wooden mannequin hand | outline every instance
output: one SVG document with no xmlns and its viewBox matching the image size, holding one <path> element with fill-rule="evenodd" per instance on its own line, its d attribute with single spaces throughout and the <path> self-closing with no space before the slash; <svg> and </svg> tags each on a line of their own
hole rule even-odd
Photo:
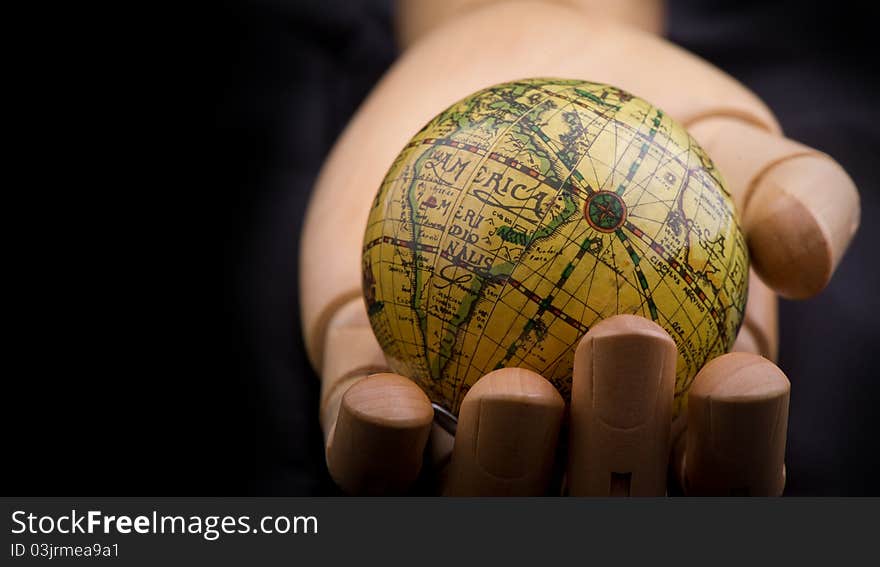
<svg viewBox="0 0 880 567">
<path fill-rule="evenodd" d="M 829 157 L 783 137 L 772 114 L 754 95 L 719 70 L 655 36 L 563 7 L 514 2 L 486 7 L 450 20 L 410 47 L 374 90 L 336 145 L 317 184 L 304 229 L 301 256 L 303 324 L 310 357 L 323 376 L 322 417 L 328 443 L 328 462 L 334 478 L 347 491 L 358 493 L 401 492 L 413 482 L 421 467 L 432 415 L 430 404 L 415 384 L 398 377 L 363 378 L 386 367 L 366 320 L 360 289 L 361 232 L 374 192 L 398 151 L 425 122 L 455 100 L 491 84 L 531 76 L 577 78 L 615 84 L 654 103 L 684 124 L 710 155 L 726 179 L 739 209 L 755 270 L 774 292 L 793 298 L 809 297 L 825 287 L 859 223 L 858 195 L 847 173 Z M 712 422 L 712 440 L 690 427 L 687 463 L 689 493 L 777 493 L 780 489 L 779 425 L 786 422 L 788 384 L 776 367 L 751 357 L 729 356 L 703 370 L 706 388 L 691 390 L 706 399 L 718 400 L 718 411 L 688 416 L 690 420 L 726 419 L 731 428 Z M 546 488 L 555 443 L 528 442 L 538 430 L 547 440 L 564 412 L 540 378 L 520 371 L 511 383 L 499 386 L 497 376 L 471 391 L 477 408 L 503 408 L 490 415 L 479 412 L 480 428 L 470 430 L 462 413 L 457 439 L 496 439 L 483 452 L 459 450 L 465 457 L 453 459 L 446 490 L 451 493 L 539 493 Z M 737 348 L 775 357 L 775 294 L 753 281 L 748 310 Z M 612 473 L 613 484 L 614 492 L 642 493 L 641 486 L 657 486 L 657 458 L 652 466 L 600 470 L 597 477 L 569 471 L 569 491 L 581 494 L 579 478 L 605 478 Z M 570 463 L 578 463 L 597 446 L 611 456 L 633 454 L 605 445 L 579 441 L 578 433 L 596 425 L 576 427 L 577 401 L 572 401 Z M 755 458 L 732 462 L 723 455 L 746 454 L 748 424 L 773 426 L 772 444 L 749 449 Z M 637 327 L 610 333 L 663 350 L 662 334 Z M 756 309 L 755 290 L 762 290 L 771 311 Z M 633 400 L 643 399 L 644 384 L 628 388 Z M 650 443 L 669 443 L 661 425 Z M 469 480 L 482 470 L 489 472 L 486 483 Z M 537 428 L 520 425 L 527 417 L 545 425 Z M 725 481 L 721 469 L 741 472 Z M 487 465 L 495 450 L 499 466 Z M 705 479 L 723 479 L 713 489 Z M 519 392 L 506 390 L 514 382 L 521 385 Z M 333 254 L 327 254 L 326 242 L 333 242 Z M 639 368 L 648 368 L 650 361 L 639 360 Z M 604 398 L 603 408 L 615 407 Z"/>
<path fill-rule="evenodd" d="M 330 324 L 328 349 L 337 353 L 327 367 L 322 407 L 329 472 L 342 489 L 353 494 L 398 494 L 407 492 L 421 472 L 430 489 L 449 495 L 529 495 L 560 494 L 560 485 L 553 473 L 555 465 L 567 463 L 566 492 L 575 495 L 627 495 L 658 496 L 666 493 L 668 467 L 675 493 L 722 495 L 779 495 L 784 485 L 783 457 L 786 437 L 789 382 L 776 365 L 756 354 L 734 353 L 717 358 L 699 373 L 690 392 L 690 416 L 682 415 L 672 427 L 672 399 L 675 376 L 676 344 L 659 326 L 641 317 L 625 315 L 608 318 L 584 336 L 576 353 L 566 455 L 558 447 L 566 404 L 552 385 L 536 373 L 520 368 L 502 369 L 483 376 L 468 392 L 460 411 L 455 438 L 433 423 L 434 411 L 428 398 L 414 382 L 386 371 L 381 351 L 373 336 L 362 300 L 355 300 L 345 306 Z M 762 316 L 765 322 L 776 305 L 764 299 Z M 737 347 L 749 349 L 761 340 L 738 340 Z M 336 380 L 331 374 L 341 367 L 354 368 Z"/>
</svg>

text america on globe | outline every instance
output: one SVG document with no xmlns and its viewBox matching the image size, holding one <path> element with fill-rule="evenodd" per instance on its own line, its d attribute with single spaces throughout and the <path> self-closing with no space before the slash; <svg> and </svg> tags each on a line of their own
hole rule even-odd
<svg viewBox="0 0 880 567">
<path fill-rule="evenodd" d="M 465 393 L 480 377 L 496 368 L 518 366 L 534 370 L 552 382 L 569 400 L 574 349 L 591 326 L 612 315 L 626 313 L 647 317 L 666 329 L 678 346 L 674 413 L 679 414 L 693 378 L 703 364 L 731 348 L 743 318 L 748 283 L 748 253 L 731 198 L 712 162 L 681 125 L 647 102 L 612 86 L 575 80 L 529 79 L 492 86 L 459 101 L 433 119 L 407 144 L 391 166 L 371 207 L 363 246 L 363 286 L 371 325 L 393 371 L 414 379 L 434 402 L 456 415 Z"/>
</svg>

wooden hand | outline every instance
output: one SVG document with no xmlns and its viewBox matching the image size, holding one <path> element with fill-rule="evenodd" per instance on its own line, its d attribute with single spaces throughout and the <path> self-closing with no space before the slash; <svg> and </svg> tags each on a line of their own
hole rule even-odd
<svg viewBox="0 0 880 567">
<path fill-rule="evenodd" d="M 615 84 L 649 100 L 686 125 L 725 176 L 739 208 L 755 271 L 746 318 L 736 348 L 774 358 L 776 347 L 775 292 L 794 299 L 812 296 L 826 285 L 859 224 L 858 195 L 847 173 L 828 156 L 782 137 L 773 115 L 753 94 L 721 71 L 659 38 L 588 13 L 550 4 L 511 2 L 447 17 L 445 23 L 409 48 L 370 95 L 336 145 L 319 178 L 304 228 L 301 255 L 303 326 L 311 361 L 324 377 L 322 409 L 331 473 L 346 490 L 359 493 L 403 492 L 419 472 L 425 443 L 441 454 L 442 435 L 432 435 L 430 404 L 415 384 L 391 375 L 364 377 L 384 368 L 384 361 L 367 323 L 360 292 L 361 233 L 373 195 L 395 155 L 411 136 L 440 109 L 483 86 L 529 76 L 578 78 Z M 692 389 L 691 401 L 703 410 L 688 415 L 689 426 L 673 462 L 689 493 L 778 493 L 785 420 L 788 380 L 769 362 L 743 355 L 728 355 L 705 367 Z M 551 434 L 565 412 L 540 376 L 508 368 L 509 381 L 492 372 L 474 386 L 462 409 L 446 489 L 450 493 L 541 493 L 555 449 Z M 591 373 L 575 370 L 575 379 L 608 395 L 572 401 L 569 463 L 596 462 L 596 455 L 620 455 L 650 442 L 652 455 L 670 436 L 658 435 L 628 439 L 623 424 L 653 423 L 661 434 L 666 417 L 653 413 L 644 392 L 665 392 L 659 356 L 595 365 Z M 633 494 L 653 483 L 636 479 L 662 467 L 633 461 L 632 470 L 611 461 L 598 474 L 576 465 L 568 470 L 570 493 L 590 493 L 605 481 L 578 481 L 613 473 L 608 490 Z M 655 331 L 635 325 L 618 329 L 610 318 L 602 344 L 642 344 L 646 353 L 669 347 Z M 759 445 L 748 433 L 749 414 L 755 424 L 774 424 L 772 442 Z M 632 414 L 615 422 L 617 405 Z M 730 479 L 718 473 L 724 466 L 733 473 Z M 731 465 L 732 455 L 739 455 L 740 468 Z"/>
</svg>

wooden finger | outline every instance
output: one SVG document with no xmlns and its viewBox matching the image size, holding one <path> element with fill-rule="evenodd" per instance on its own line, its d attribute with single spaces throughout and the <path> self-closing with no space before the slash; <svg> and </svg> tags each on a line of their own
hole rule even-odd
<svg viewBox="0 0 880 567">
<path fill-rule="evenodd" d="M 453 496 L 543 496 L 547 491 L 553 465 L 559 432 L 564 411 L 564 403 L 558 391 L 544 378 L 529 370 L 518 368 L 507 368 L 491 372 L 476 382 L 465 397 L 460 409 L 453 451 L 444 493 Z"/>
<path fill-rule="evenodd" d="M 388 373 L 386 360 L 370 326 L 362 298 L 356 298 L 340 306 L 328 324 L 322 369 L 321 409 L 320 416 L 325 435 L 327 464 L 331 475 L 342 489 L 353 494 L 391 494 L 404 492 L 418 476 L 433 413 L 430 403 L 420 388 L 408 379 Z"/>
<path fill-rule="evenodd" d="M 421 469 L 423 456 L 433 420 L 433 407 L 425 394 L 413 381 L 395 374 L 385 373 L 368 376 L 349 388 L 343 396 L 337 420 L 329 433 L 326 449 L 328 469 L 335 482 L 345 491 L 351 494 L 402 494 L 415 482 Z"/>
<path fill-rule="evenodd" d="M 728 182 L 741 215 L 749 246 L 753 266 L 767 284 L 782 296 L 801 299 L 813 296 L 826 286 L 858 227 L 860 216 L 859 196 L 853 181 L 840 165 L 828 156 L 791 140 L 776 135 L 736 118 L 716 116 L 699 120 L 689 126 L 689 131 L 707 152 Z"/>
<path fill-rule="evenodd" d="M 730 353 L 710 361 L 698 374 L 689 394 L 685 457 L 679 468 L 685 493 L 691 495 L 736 496 L 781 496 L 785 483 L 784 460 L 790 387 L 789 381 L 779 368 L 761 356 L 745 353 Z"/>
<path fill-rule="evenodd" d="M 757 276 L 754 270 L 750 270 L 749 287 L 746 311 L 741 328 L 732 349 L 736 352 L 746 352 L 760 355 L 772 361 L 776 361 L 778 354 L 778 302 L 776 294 Z"/>
<path fill-rule="evenodd" d="M 329 432 L 336 420 L 343 395 L 354 384 L 371 374 L 389 371 L 386 360 L 369 324 L 365 304 L 361 296 L 341 305 L 328 324 L 323 352 L 324 358 L 321 368 L 321 399 L 319 416 L 326 439 Z"/>
<path fill-rule="evenodd" d="M 576 496 L 660 496 L 665 495 L 677 353 L 675 343 L 663 329 L 648 319 L 633 315 L 617 315 L 596 325 L 583 337 L 576 350 L 573 375 L 569 451 L 568 492 Z"/>
</svg>

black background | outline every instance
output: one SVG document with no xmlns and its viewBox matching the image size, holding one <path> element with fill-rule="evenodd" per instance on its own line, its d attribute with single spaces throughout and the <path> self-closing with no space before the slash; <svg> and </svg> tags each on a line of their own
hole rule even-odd
<svg viewBox="0 0 880 567">
<path fill-rule="evenodd" d="M 16 90 L 30 104 L 8 107 L 26 125 L 10 164 L 26 174 L 9 192 L 26 196 L 22 205 L 10 197 L 5 217 L 24 225 L 8 237 L 7 280 L 16 290 L 7 297 L 10 362 L 5 373 L 4 494 L 269 495 L 336 494 L 325 470 L 317 412 L 318 382 L 306 361 L 298 326 L 296 262 L 299 230 L 311 186 L 326 153 L 356 107 L 396 55 L 389 2 L 291 2 L 267 1 L 211 4 L 195 15 L 154 7 L 76 15 L 90 24 L 79 28 L 61 12 L 37 13 L 15 53 L 25 72 Z M 668 25 L 670 38 L 728 71 L 765 98 L 789 136 L 832 154 L 853 175 L 862 195 L 862 226 L 832 285 L 814 300 L 781 303 L 781 366 L 792 380 L 787 493 L 799 495 L 877 495 L 878 371 L 874 365 L 880 343 L 874 321 L 880 311 L 878 267 L 878 124 L 876 56 L 868 18 L 857 2 L 671 1 Z"/>
</svg>

